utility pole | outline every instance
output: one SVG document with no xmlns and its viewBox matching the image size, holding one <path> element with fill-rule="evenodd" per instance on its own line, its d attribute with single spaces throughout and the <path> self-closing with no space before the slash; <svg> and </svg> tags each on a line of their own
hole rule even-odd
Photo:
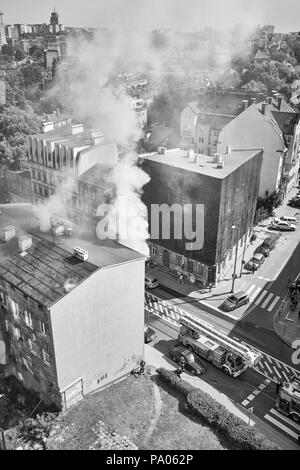
<svg viewBox="0 0 300 470">
<path fill-rule="evenodd" d="M 231 291 L 233 294 L 234 290 L 234 287 L 236 275 L 236 270 L 237 260 L 238 250 L 239 236 L 240 230 L 238 226 L 233 225 L 232 228 L 237 230 L 237 237 L 236 250 L 235 254 L 234 271 L 232 277 L 233 277 L 232 282 L 232 287 Z"/>
<path fill-rule="evenodd" d="M 240 274 L 239 277 L 241 277 L 242 273 L 242 271 L 244 263 L 245 254 L 247 243 L 247 231 L 246 229 L 245 238 L 243 252 L 241 264 Z"/>
</svg>

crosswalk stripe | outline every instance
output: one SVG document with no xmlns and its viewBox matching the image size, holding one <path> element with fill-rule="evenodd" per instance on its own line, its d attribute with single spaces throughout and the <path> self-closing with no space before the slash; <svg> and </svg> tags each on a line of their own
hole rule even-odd
<svg viewBox="0 0 300 470">
<path fill-rule="evenodd" d="M 281 298 L 278 296 L 276 296 L 272 303 L 270 305 L 268 309 L 266 310 L 271 311 L 279 300 Z"/>
<path fill-rule="evenodd" d="M 243 405 L 241 406 L 245 406 L 248 405 L 249 401 L 246 399 L 241 403 Z"/>
<path fill-rule="evenodd" d="M 271 416 L 267 414 L 264 417 L 265 419 L 269 421 L 273 424 L 278 427 L 285 432 L 295 439 L 297 440 L 298 438 L 298 434 L 291 430 L 287 427 L 282 424 Z"/>
<path fill-rule="evenodd" d="M 249 295 L 251 291 L 255 288 L 255 285 L 254 284 L 245 292 Z"/>
<path fill-rule="evenodd" d="M 260 295 L 258 299 L 256 299 L 254 303 L 257 305 L 260 303 L 263 298 L 267 293 L 269 291 L 264 290 L 261 295 Z"/>
<path fill-rule="evenodd" d="M 271 293 L 270 293 L 261 306 L 262 308 L 266 308 L 265 307 L 269 302 L 273 296 L 275 294 Z"/>
<path fill-rule="evenodd" d="M 281 419 L 281 420 L 285 422 L 294 428 L 295 430 L 300 432 L 300 425 L 295 422 L 281 413 L 276 410 L 277 409 L 272 408 L 269 412 L 270 413 Z"/>
<path fill-rule="evenodd" d="M 260 291 L 261 289 L 259 286 L 250 297 L 250 302 L 252 302 L 253 298 L 254 300 Z"/>
</svg>

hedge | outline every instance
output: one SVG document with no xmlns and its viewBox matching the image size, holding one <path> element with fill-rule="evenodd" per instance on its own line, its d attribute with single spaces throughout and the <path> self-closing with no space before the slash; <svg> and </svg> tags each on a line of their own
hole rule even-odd
<svg viewBox="0 0 300 470">
<path fill-rule="evenodd" d="M 266 438 L 265 436 L 254 428 L 247 424 L 241 419 L 233 414 L 224 406 L 209 395 L 201 390 L 178 378 L 175 372 L 160 368 L 157 371 L 163 380 L 179 391 L 185 396 L 187 406 L 192 414 L 200 418 L 220 433 L 230 442 L 241 449 L 250 450 L 280 450 L 277 446 Z"/>
</svg>

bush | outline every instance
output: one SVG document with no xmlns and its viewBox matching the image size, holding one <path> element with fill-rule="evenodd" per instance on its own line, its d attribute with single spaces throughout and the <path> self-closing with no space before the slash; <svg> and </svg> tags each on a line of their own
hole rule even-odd
<svg viewBox="0 0 300 470">
<path fill-rule="evenodd" d="M 252 450 L 276 450 L 279 448 L 270 441 L 262 434 L 252 427 L 248 425 L 242 420 L 227 410 L 227 408 L 206 393 L 182 380 L 178 379 L 174 372 L 160 368 L 157 371 L 164 381 L 168 383 L 182 393 L 186 398 L 187 405 L 192 414 L 202 419 L 208 424 L 215 428 L 232 443 L 241 449 Z"/>
<path fill-rule="evenodd" d="M 186 397 L 193 389 L 194 387 L 186 382 L 178 378 L 175 372 L 176 371 L 170 371 L 163 368 L 158 368 L 157 371 L 163 380 L 170 385 L 175 388 L 180 392 Z"/>
</svg>

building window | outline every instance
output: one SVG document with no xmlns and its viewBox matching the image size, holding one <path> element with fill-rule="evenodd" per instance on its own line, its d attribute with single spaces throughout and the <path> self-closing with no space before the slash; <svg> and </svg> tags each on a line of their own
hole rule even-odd
<svg viewBox="0 0 300 470">
<path fill-rule="evenodd" d="M 91 189 L 91 198 L 92 200 L 96 200 L 96 191 L 93 189 Z"/>
<path fill-rule="evenodd" d="M 41 321 L 40 320 L 39 325 L 40 333 L 44 334 L 45 336 L 46 334 L 46 330 L 45 323 Z"/>
<path fill-rule="evenodd" d="M 42 350 L 42 354 L 44 363 L 49 366 L 50 366 L 50 356 L 43 348 Z"/>
<path fill-rule="evenodd" d="M 13 329 L 13 333 L 16 339 L 19 340 L 20 340 L 21 336 L 20 329 L 15 327 Z"/>
<path fill-rule="evenodd" d="M 32 328 L 33 326 L 32 318 L 31 313 L 26 310 L 24 312 L 25 321 L 26 325 Z"/>
<path fill-rule="evenodd" d="M 2 304 L 6 306 L 6 300 L 5 295 L 1 290 L 0 293 L 0 299 Z"/>
<path fill-rule="evenodd" d="M 18 321 L 19 319 L 19 307 L 17 303 L 15 302 L 13 301 L 15 300 L 10 299 L 10 305 L 11 311 L 13 314 L 14 319 Z"/>
<path fill-rule="evenodd" d="M 156 246 L 154 245 L 151 246 L 151 251 L 152 255 L 157 256 L 157 251 L 158 251 Z"/>
</svg>

